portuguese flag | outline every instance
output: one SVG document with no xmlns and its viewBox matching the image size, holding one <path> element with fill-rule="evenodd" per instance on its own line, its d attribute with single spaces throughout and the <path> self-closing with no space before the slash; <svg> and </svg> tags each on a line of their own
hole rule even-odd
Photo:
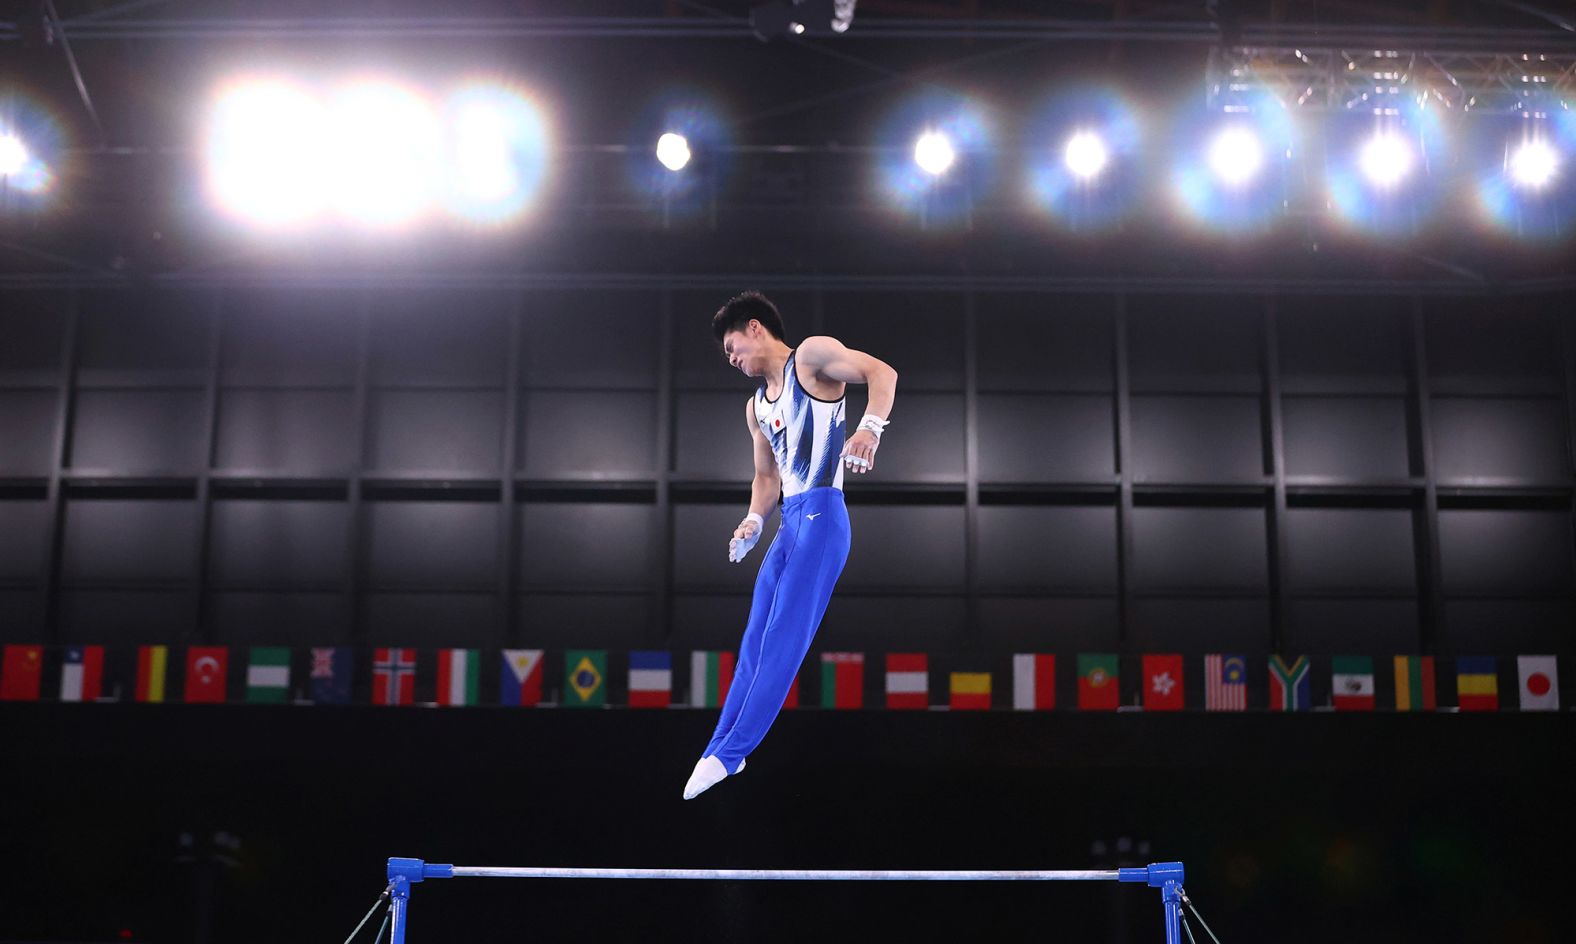
<svg viewBox="0 0 1576 944">
<path fill-rule="evenodd" d="M 1119 706 L 1120 692 L 1117 654 L 1108 653 L 1082 653 L 1077 655 L 1078 671 L 1078 710 L 1116 710 Z"/>
</svg>

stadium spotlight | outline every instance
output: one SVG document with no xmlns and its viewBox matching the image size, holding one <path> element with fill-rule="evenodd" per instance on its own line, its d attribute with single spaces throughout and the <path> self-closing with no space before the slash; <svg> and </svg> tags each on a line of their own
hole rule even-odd
<svg viewBox="0 0 1576 944">
<path fill-rule="evenodd" d="M 656 156 L 659 162 L 670 171 L 676 172 L 684 168 L 690 160 L 691 153 L 687 139 L 683 135 L 672 132 L 666 132 L 659 137 L 656 147 Z"/>
<path fill-rule="evenodd" d="M 1064 161 L 1069 171 L 1080 180 L 1087 181 L 1097 176 L 1105 167 L 1109 161 L 1110 153 L 1105 143 L 1099 135 L 1090 131 L 1078 131 L 1069 138 L 1064 151 Z"/>
<path fill-rule="evenodd" d="M 750 12 L 750 23 L 759 40 L 766 41 L 790 35 L 835 35 L 847 32 L 851 25 L 857 0 L 774 0 L 753 7 Z"/>
<path fill-rule="evenodd" d="M 1519 187 L 1537 190 L 1547 185 L 1556 174 L 1559 162 L 1557 151 L 1542 139 L 1523 142 L 1510 151 L 1507 160 L 1507 170 L 1512 181 Z"/>
<path fill-rule="evenodd" d="M 1255 178 L 1264 165 L 1264 149 L 1257 134 L 1247 128 L 1239 126 L 1228 126 L 1217 133 L 1210 143 L 1207 154 L 1207 161 L 1213 173 L 1225 184 L 1231 187 L 1238 187 L 1246 184 Z"/>
<path fill-rule="evenodd" d="M 926 131 L 917 139 L 914 150 L 914 159 L 921 169 L 931 176 L 940 176 L 946 173 L 956 161 L 956 153 L 950 140 L 946 135 L 935 131 Z"/>
<path fill-rule="evenodd" d="M 1359 157 L 1359 165 L 1364 176 L 1373 184 L 1381 188 L 1394 187 L 1410 173 L 1415 159 L 1413 149 L 1403 137 L 1393 132 L 1381 131 L 1373 135 L 1362 145 Z"/>
<path fill-rule="evenodd" d="M 11 177 L 20 174 L 27 163 L 28 155 L 26 148 L 20 138 L 14 134 L 0 135 L 0 177 Z"/>
</svg>

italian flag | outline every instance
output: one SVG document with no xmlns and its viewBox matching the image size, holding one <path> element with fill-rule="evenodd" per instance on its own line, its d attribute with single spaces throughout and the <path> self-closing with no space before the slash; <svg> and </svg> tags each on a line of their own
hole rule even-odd
<svg viewBox="0 0 1576 944">
<path fill-rule="evenodd" d="M 1332 662 L 1332 694 L 1335 710 L 1349 710 L 1372 711 L 1375 707 L 1375 689 L 1372 659 L 1368 657 L 1333 657 Z"/>
<path fill-rule="evenodd" d="M 472 706 L 478 704 L 480 669 L 479 651 L 472 649 L 440 649 L 438 655 L 437 702 L 443 706 Z"/>
<path fill-rule="evenodd" d="M 290 649 L 282 647 L 253 647 L 250 651 L 247 673 L 246 701 L 250 703 L 283 703 L 287 701 L 290 677 Z"/>
<path fill-rule="evenodd" d="M 1432 711 L 1436 709 L 1435 668 L 1433 656 L 1408 656 L 1396 655 L 1394 661 L 1396 711 Z"/>
<path fill-rule="evenodd" d="M 725 700 L 735 670 L 735 654 L 727 651 L 693 651 L 691 659 L 691 707 L 708 708 L 720 707 Z"/>
<path fill-rule="evenodd" d="M 840 652 L 828 652 L 821 655 L 821 707 L 829 709 L 862 709 L 864 688 L 863 680 L 864 666 L 864 653 Z"/>
<path fill-rule="evenodd" d="M 954 710 L 989 710 L 991 706 L 991 676 L 989 672 L 952 672 L 950 676 L 950 708 Z"/>
<path fill-rule="evenodd" d="M 928 707 L 928 655 L 921 653 L 888 653 L 886 657 L 886 707 L 890 709 L 924 709 Z"/>
</svg>

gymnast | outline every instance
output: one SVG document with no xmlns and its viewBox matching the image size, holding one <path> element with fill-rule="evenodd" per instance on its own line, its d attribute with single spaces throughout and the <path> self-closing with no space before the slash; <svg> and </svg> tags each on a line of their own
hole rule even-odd
<svg viewBox="0 0 1576 944">
<path fill-rule="evenodd" d="M 713 317 L 713 335 L 731 366 L 763 383 L 747 403 L 746 418 L 753 444 L 754 466 L 750 508 L 729 541 L 729 561 L 739 563 L 758 542 L 765 520 L 781 495 L 782 521 L 757 574 L 749 618 L 740 646 L 735 672 L 713 736 L 684 788 L 683 799 L 691 799 L 745 767 L 745 759 L 762 740 L 782 706 L 813 639 L 850 551 L 850 527 L 842 488 L 844 468 L 856 474 L 870 473 L 895 395 L 897 372 L 884 362 L 827 336 L 807 337 L 796 349 L 785 345 L 783 321 L 775 305 L 759 292 L 749 291 L 730 300 Z M 845 388 L 849 382 L 869 385 L 868 410 L 845 443 Z"/>
</svg>

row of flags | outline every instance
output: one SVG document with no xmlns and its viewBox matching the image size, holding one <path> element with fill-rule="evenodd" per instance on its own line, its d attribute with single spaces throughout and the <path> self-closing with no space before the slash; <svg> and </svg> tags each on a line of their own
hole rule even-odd
<svg viewBox="0 0 1576 944">
<path fill-rule="evenodd" d="M 56 672 L 59 701 L 222 702 L 416 705 L 420 681 L 425 704 L 596 707 L 621 703 L 633 708 L 721 707 L 736 668 L 734 652 L 692 651 L 688 658 L 687 690 L 676 685 L 674 654 L 663 649 L 612 653 L 625 662 L 627 686 L 610 686 L 608 650 L 565 650 L 560 668 L 548 674 L 544 649 L 438 649 L 428 657 L 415 648 L 377 648 L 359 673 L 357 651 L 348 647 L 253 647 L 233 652 L 226 646 L 186 646 L 178 673 L 171 670 L 171 646 L 151 645 L 130 650 L 78 645 L 63 649 Z M 1202 657 L 1202 707 L 1208 711 L 1305 711 L 1324 706 L 1339 711 L 1372 711 L 1379 707 L 1374 658 L 1340 655 L 1329 660 L 1328 704 L 1314 706 L 1311 657 L 1268 656 L 1265 688 L 1250 687 L 1249 656 L 1210 653 Z M 1177 711 L 1190 707 L 1186 660 L 1181 654 L 1142 654 L 1136 687 L 1125 689 L 1117 653 L 1083 653 L 1075 655 L 1076 695 L 1068 701 L 1080 711 L 1118 710 Z M 998 706 L 994 673 L 987 671 L 936 672 L 945 682 L 934 687 L 930 656 L 925 653 L 887 653 L 876 708 L 979 710 L 1009 706 L 1004 692 Z M 869 676 L 864 652 L 820 652 L 815 686 L 822 709 L 865 708 Z M 1058 659 L 1055 654 L 1021 653 L 1011 657 L 1010 708 L 1041 712 L 1058 708 Z M 1433 656 L 1395 655 L 1387 705 L 1398 711 L 1432 711 L 1440 708 Z M 5 645 L 0 670 L 0 700 L 35 701 L 44 697 L 46 646 Z M 1461 711 L 1500 711 L 1498 658 L 1487 656 L 1454 659 L 1455 702 Z M 1557 658 L 1551 654 L 1515 657 L 1519 710 L 1560 710 Z M 783 707 L 800 708 L 800 677 L 795 677 Z M 181 698 L 173 697 L 175 680 L 181 681 Z"/>
</svg>

